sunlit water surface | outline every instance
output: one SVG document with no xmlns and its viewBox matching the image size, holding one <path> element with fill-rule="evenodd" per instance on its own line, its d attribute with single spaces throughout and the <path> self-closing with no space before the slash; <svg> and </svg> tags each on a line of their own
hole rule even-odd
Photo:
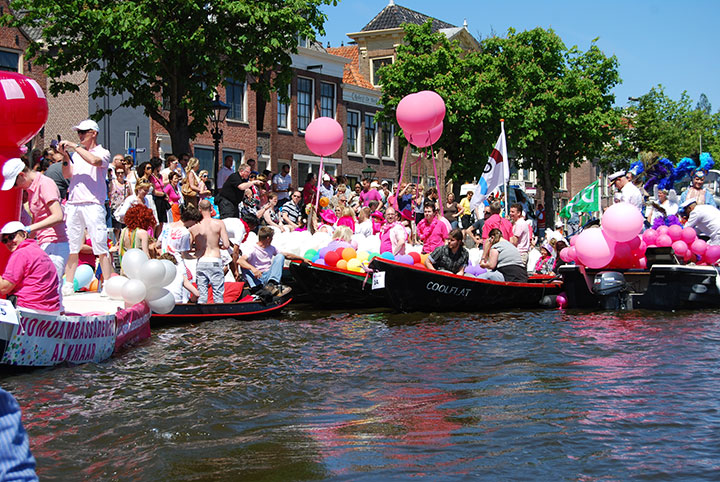
<svg viewBox="0 0 720 482">
<path fill-rule="evenodd" d="M 682 313 L 597 313 L 546 311 L 475 315 L 402 315 L 386 313 L 335 313 L 290 310 L 284 318 L 245 322 L 227 320 L 155 329 L 151 339 L 106 362 L 1 376 L 0 383 L 20 400 L 41 480 L 379 480 L 427 477 L 432 479 L 619 480 L 634 478 L 649 480 L 720 480 L 720 312 Z"/>
</svg>

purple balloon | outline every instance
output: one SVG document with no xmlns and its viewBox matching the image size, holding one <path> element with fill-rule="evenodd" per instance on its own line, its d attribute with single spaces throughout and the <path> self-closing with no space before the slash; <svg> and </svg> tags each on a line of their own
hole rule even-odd
<svg viewBox="0 0 720 482">
<path fill-rule="evenodd" d="M 327 252 L 331 250 L 329 247 L 323 247 L 325 248 L 321 248 L 318 252 L 319 258 L 323 259 L 324 261 L 324 258 L 327 253 Z"/>
<path fill-rule="evenodd" d="M 401 255 L 399 255 L 394 259 L 397 261 L 404 264 L 413 265 L 414 263 L 412 256 L 405 254 Z"/>
<path fill-rule="evenodd" d="M 321 258 L 316 261 L 313 262 L 316 264 L 325 266 L 326 264 L 326 263 L 324 259 L 325 258 Z"/>
</svg>

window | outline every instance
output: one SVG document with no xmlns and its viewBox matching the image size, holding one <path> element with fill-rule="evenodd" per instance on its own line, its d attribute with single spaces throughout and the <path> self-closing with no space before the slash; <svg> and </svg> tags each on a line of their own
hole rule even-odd
<svg viewBox="0 0 720 482">
<path fill-rule="evenodd" d="M 298 78 L 297 97 L 298 112 L 297 116 L 298 120 L 298 131 L 305 131 L 312 119 L 313 91 L 313 82 L 311 79 L 303 78 Z"/>
<path fill-rule="evenodd" d="M 365 114 L 365 155 L 376 156 L 376 128 L 373 114 Z"/>
<path fill-rule="evenodd" d="M 388 57 L 384 58 L 372 59 L 372 66 L 373 70 L 372 75 L 372 81 L 373 85 L 378 86 L 380 85 L 380 80 L 377 73 L 382 67 L 389 65 L 393 63 L 392 57 Z"/>
<path fill-rule="evenodd" d="M 227 115 L 228 119 L 243 121 L 246 121 L 245 110 L 245 83 L 228 79 L 226 86 L 226 101 L 229 107 Z"/>
<path fill-rule="evenodd" d="M 335 84 L 321 82 L 320 87 L 320 112 L 323 117 L 335 118 Z"/>
<path fill-rule="evenodd" d="M 5 71 L 18 72 L 19 54 L 14 52 L 4 51 L 0 50 L 0 71 Z"/>
<path fill-rule="evenodd" d="M 131 149 L 134 150 L 137 148 L 137 131 L 125 131 L 125 152 L 129 153 Z"/>
<path fill-rule="evenodd" d="M 349 153 L 359 153 L 359 141 L 358 137 L 359 133 L 359 128 L 360 116 L 359 112 L 347 110 L 347 149 Z"/>
<path fill-rule="evenodd" d="M 223 149 L 220 161 L 224 166 L 224 160 L 227 156 L 231 156 L 233 159 L 233 167 L 232 165 L 233 170 L 237 170 L 237 168 L 242 162 L 244 156 L 243 151 L 229 150 Z"/>
<path fill-rule="evenodd" d="M 393 158 L 394 154 L 393 149 L 393 142 L 394 126 L 388 122 L 383 122 L 382 125 L 382 156 L 386 158 Z"/>
<path fill-rule="evenodd" d="M 563 173 L 560 179 L 559 185 L 558 186 L 558 190 L 561 191 L 567 191 L 567 173 Z"/>
<path fill-rule="evenodd" d="M 214 157 L 214 149 L 211 147 L 207 147 L 195 145 L 193 148 L 194 155 L 199 161 L 199 168 L 198 172 L 201 170 L 207 170 L 209 174 L 209 179 L 215 180 Z"/>
<path fill-rule="evenodd" d="M 277 125 L 278 129 L 286 130 L 290 130 L 290 119 L 289 115 L 290 111 L 290 104 L 282 102 L 278 94 L 278 108 Z M 290 97 L 290 88 L 288 85 L 288 97 Z"/>
</svg>

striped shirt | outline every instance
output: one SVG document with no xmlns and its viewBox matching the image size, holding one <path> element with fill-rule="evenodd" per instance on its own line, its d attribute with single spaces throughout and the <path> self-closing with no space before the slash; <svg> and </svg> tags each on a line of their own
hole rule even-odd
<svg viewBox="0 0 720 482">
<path fill-rule="evenodd" d="M 283 213 L 287 213 L 288 217 L 292 222 L 296 224 L 299 222 L 301 215 L 301 208 L 295 203 L 291 200 L 289 200 L 283 205 L 281 210 Z"/>
</svg>

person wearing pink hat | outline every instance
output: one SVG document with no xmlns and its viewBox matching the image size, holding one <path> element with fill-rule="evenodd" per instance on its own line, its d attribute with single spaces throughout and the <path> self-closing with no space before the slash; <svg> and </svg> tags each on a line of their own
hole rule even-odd
<svg viewBox="0 0 720 482">
<path fill-rule="evenodd" d="M 28 233 L 28 228 L 18 221 L 10 221 L 0 231 L 1 241 L 11 253 L 6 268 L 0 280 L 0 295 L 16 295 L 16 306 L 27 311 L 45 314 L 57 315 L 61 313 L 60 297 L 58 287 L 59 282 L 54 264 L 48 255 L 38 245 L 35 239 L 27 239 Z"/>
<path fill-rule="evenodd" d="M 74 293 L 72 283 L 78 264 L 80 250 L 85 243 L 85 230 L 92 241 L 93 253 L 98 256 L 104 279 L 107 280 L 114 272 L 109 255 L 105 203 L 107 196 L 107 187 L 106 182 L 108 167 L 111 156 L 110 152 L 97 143 L 99 128 L 95 121 L 88 119 L 73 127 L 80 140 L 76 143 L 64 140 L 58 144 L 59 152 L 63 154 L 63 176 L 71 180 L 68 190 L 69 194 L 66 206 L 66 225 L 70 252 L 66 268 L 66 281 L 62 288 L 64 296 Z"/>
</svg>

